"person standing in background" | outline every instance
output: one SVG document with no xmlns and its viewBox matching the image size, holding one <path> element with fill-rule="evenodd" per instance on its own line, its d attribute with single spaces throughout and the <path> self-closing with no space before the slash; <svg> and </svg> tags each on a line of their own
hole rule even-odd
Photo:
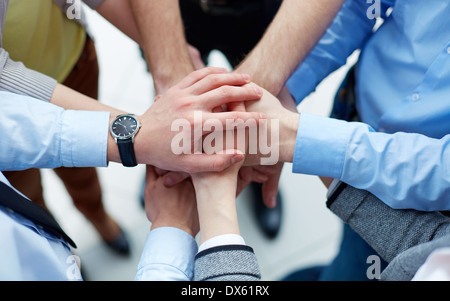
<svg viewBox="0 0 450 301">
<path fill-rule="evenodd" d="M 10 1 L 4 27 L 3 38 L 3 46 L 9 53 L 11 59 L 22 62 L 27 67 L 51 77 L 70 88 L 94 99 L 98 99 L 99 69 L 95 45 L 84 26 L 76 20 L 70 20 L 57 3 L 50 0 L 16 0 Z M 78 168 L 71 168 L 61 167 L 53 170 L 64 184 L 76 208 L 90 221 L 105 243 L 109 248 L 118 254 L 126 255 L 130 254 L 130 245 L 124 231 L 118 224 L 106 211 L 103 204 L 103 196 L 97 171 L 94 167 Z M 31 169 L 23 171 L 11 171 L 3 173 L 11 184 L 36 203 L 46 208 L 41 173 L 39 169 Z"/>
</svg>

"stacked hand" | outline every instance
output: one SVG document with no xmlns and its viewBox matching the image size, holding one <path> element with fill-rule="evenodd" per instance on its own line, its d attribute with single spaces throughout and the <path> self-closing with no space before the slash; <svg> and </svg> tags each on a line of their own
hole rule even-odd
<svg viewBox="0 0 450 301">
<path fill-rule="evenodd" d="M 174 227 L 182 230 L 195 237 L 201 229 L 201 242 L 204 242 L 213 237 L 224 234 L 239 234 L 239 229 L 236 206 L 235 202 L 236 198 L 235 194 L 237 183 L 239 169 L 241 168 L 243 161 L 241 161 L 221 172 L 206 172 L 193 174 L 189 179 L 177 184 L 170 188 L 165 187 L 163 179 L 152 166 L 147 168 L 145 194 L 145 205 L 147 216 L 152 223 L 151 229 L 155 229 L 161 227 Z"/>
<path fill-rule="evenodd" d="M 252 182 L 263 183 L 263 197 L 265 204 L 269 207 L 274 207 L 276 204 L 276 198 L 278 191 L 278 185 L 284 162 L 292 162 L 292 151 L 294 147 L 292 143 L 295 139 L 297 132 L 299 117 L 295 103 L 285 88 L 277 98 L 263 89 L 264 93 L 260 100 L 246 102 L 246 111 L 261 112 L 265 114 L 268 128 L 268 136 L 271 136 L 270 129 L 271 121 L 275 120 L 279 121 L 279 145 L 277 146 L 280 152 L 279 162 L 274 165 L 260 165 L 262 156 L 261 153 L 253 154 L 249 154 L 246 159 L 245 164 L 240 170 L 239 175 L 239 179 L 236 190 L 238 195 Z M 183 181 L 190 176 L 188 173 L 170 172 L 164 175 L 164 182 L 166 186 L 170 187 Z"/>
<path fill-rule="evenodd" d="M 218 120 L 225 128 L 226 122 L 238 120 L 253 120 L 257 122 L 265 116 L 256 112 L 242 112 L 234 111 L 224 112 L 216 109 L 231 103 L 238 102 L 257 101 L 262 96 L 262 90 L 250 84 L 250 78 L 245 75 L 234 73 L 228 73 L 224 68 L 205 68 L 193 72 L 179 83 L 171 88 L 164 94 L 158 97 L 158 101 L 144 114 L 138 118 L 142 124 L 142 128 L 136 137 L 135 146 L 137 162 L 172 171 L 180 171 L 188 173 L 210 171 L 221 171 L 244 158 L 243 154 L 237 151 L 210 155 L 204 154 L 194 154 L 195 149 L 201 142 L 201 136 L 212 131 L 203 131 L 205 121 L 213 119 Z M 188 148 L 192 150 L 192 153 L 175 154 L 172 148 L 172 143 L 177 133 L 172 130 L 177 121 L 181 121 L 189 126 L 192 133 L 200 127 L 201 132 L 197 141 L 195 134 L 190 135 Z M 195 115 L 201 116 L 202 120 L 196 120 Z"/>
</svg>

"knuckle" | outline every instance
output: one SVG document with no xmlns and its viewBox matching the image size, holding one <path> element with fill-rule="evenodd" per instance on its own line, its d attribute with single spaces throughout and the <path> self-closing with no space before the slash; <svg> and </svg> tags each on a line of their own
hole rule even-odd
<svg viewBox="0 0 450 301">
<path fill-rule="evenodd" d="M 208 75 L 207 80 L 208 80 L 208 84 L 212 86 L 216 86 L 220 84 L 221 80 L 221 79 L 220 75 L 216 74 L 210 74 L 212 75 Z"/>
<path fill-rule="evenodd" d="M 221 98 L 226 98 L 224 99 L 230 98 L 234 96 L 233 89 L 229 86 L 224 86 L 219 89 L 219 94 Z"/>
</svg>

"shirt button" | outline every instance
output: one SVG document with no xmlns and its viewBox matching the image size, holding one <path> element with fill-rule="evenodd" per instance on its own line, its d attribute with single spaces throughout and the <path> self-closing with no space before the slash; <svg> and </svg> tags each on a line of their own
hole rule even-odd
<svg viewBox="0 0 450 301">
<path fill-rule="evenodd" d="M 418 101 L 420 99 L 420 95 L 416 93 L 412 95 L 412 100 L 414 101 Z"/>
<path fill-rule="evenodd" d="M 447 53 L 450 54 L 450 47 L 447 48 Z"/>
</svg>

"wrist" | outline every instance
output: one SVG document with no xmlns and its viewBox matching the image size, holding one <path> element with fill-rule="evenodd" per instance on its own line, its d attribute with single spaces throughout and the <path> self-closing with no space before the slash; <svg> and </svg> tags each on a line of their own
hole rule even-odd
<svg viewBox="0 0 450 301">
<path fill-rule="evenodd" d="M 235 196 L 231 197 L 221 196 L 220 198 L 216 197 L 211 199 L 201 198 L 197 200 L 201 233 L 201 243 L 202 243 L 216 236 L 227 234 L 240 234 L 236 206 L 236 200 Z"/>
<path fill-rule="evenodd" d="M 158 72 L 156 71 L 153 76 L 154 76 L 154 81 L 153 79 L 156 94 L 163 94 L 173 86 L 177 84 L 179 82 L 185 77 L 193 71 L 195 70 L 193 66 L 185 66 L 184 69 L 181 65 L 180 68 L 176 73 Z"/>
<path fill-rule="evenodd" d="M 280 162 L 293 162 L 294 153 L 295 149 L 300 118 L 301 117 L 299 113 L 289 112 L 286 117 L 280 120 L 280 143 L 279 147 L 280 153 Z"/>
<path fill-rule="evenodd" d="M 169 219 L 160 219 L 152 222 L 151 226 L 150 231 L 160 228 L 165 228 L 167 227 L 172 228 L 176 228 L 185 232 L 195 238 L 197 234 L 193 226 L 192 226 L 185 224 L 178 223 Z"/>
<path fill-rule="evenodd" d="M 230 200 L 234 200 L 236 196 L 237 182 L 237 176 L 232 178 L 228 176 L 213 175 L 203 176 L 196 175 L 192 175 L 194 188 L 195 188 L 196 196 L 198 201 L 211 201 Z M 211 177 L 217 177 L 217 180 L 212 180 Z"/>
<path fill-rule="evenodd" d="M 107 151 L 107 163 L 112 162 L 121 163 L 120 155 L 119 152 L 117 144 L 109 129 L 110 129 L 113 122 L 117 116 L 117 114 L 110 114 L 110 116 L 108 128 L 108 132 Z"/>
</svg>

